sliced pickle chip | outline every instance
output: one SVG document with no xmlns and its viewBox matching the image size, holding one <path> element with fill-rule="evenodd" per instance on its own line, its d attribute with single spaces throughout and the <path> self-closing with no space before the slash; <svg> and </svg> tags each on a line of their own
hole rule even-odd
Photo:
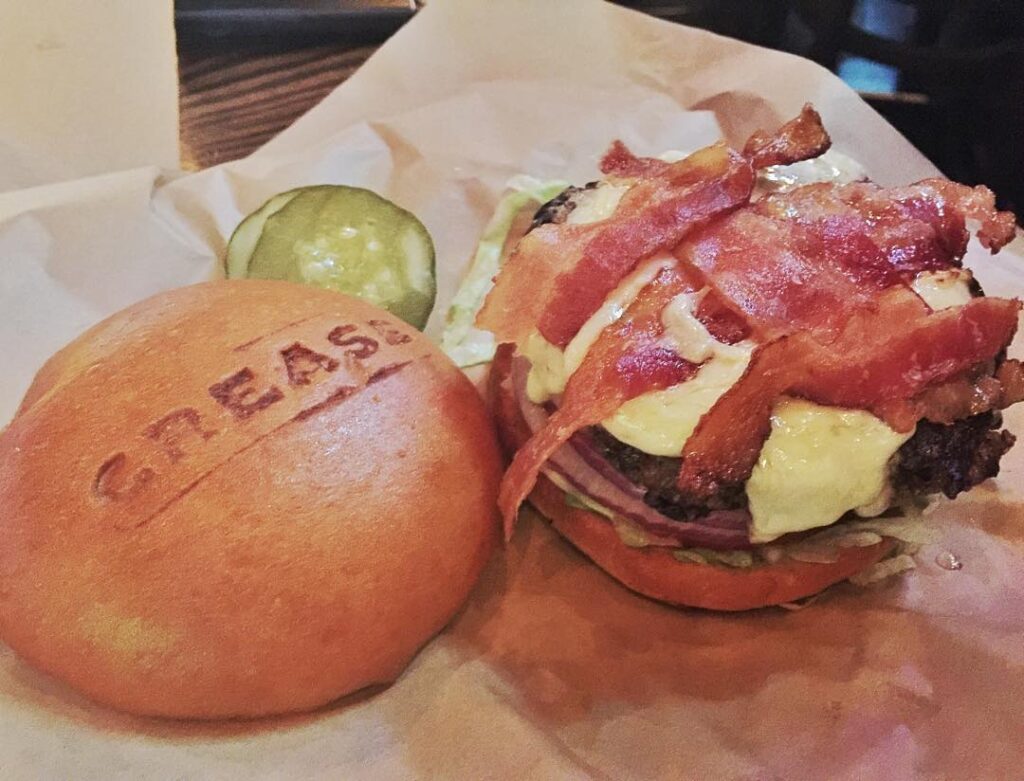
<svg viewBox="0 0 1024 781">
<path fill-rule="evenodd" d="M 278 211 L 306 188 L 299 188 L 277 194 L 264 203 L 259 209 L 251 213 L 239 223 L 228 242 L 225 264 L 227 278 L 245 278 L 251 257 L 260 237 L 267 218 Z"/>
<path fill-rule="evenodd" d="M 276 196 L 239 226 L 228 245 L 228 276 L 292 281 L 347 293 L 381 306 L 417 328 L 423 329 L 435 300 L 434 245 L 425 227 L 414 215 L 371 191 L 360 188 L 336 185 L 302 188 Z"/>
</svg>

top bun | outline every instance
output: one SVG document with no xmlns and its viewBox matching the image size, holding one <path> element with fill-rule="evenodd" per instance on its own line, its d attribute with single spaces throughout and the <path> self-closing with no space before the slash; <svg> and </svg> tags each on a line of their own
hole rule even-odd
<svg viewBox="0 0 1024 781">
<path fill-rule="evenodd" d="M 202 284 L 157 295 L 105 320 L 62 350 L 42 368 L 0 444 L 0 638 L 28 661 L 100 701 L 134 713 L 193 718 L 247 717 L 313 708 L 359 688 L 392 680 L 463 603 L 496 540 L 495 496 L 502 466 L 487 411 L 471 383 L 420 333 L 376 307 L 340 294 L 280 282 L 233 281 Z"/>
</svg>

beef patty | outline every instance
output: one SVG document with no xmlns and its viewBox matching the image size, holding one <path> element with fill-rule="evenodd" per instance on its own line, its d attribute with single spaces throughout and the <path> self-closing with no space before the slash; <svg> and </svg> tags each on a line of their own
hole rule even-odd
<svg viewBox="0 0 1024 781">
<path fill-rule="evenodd" d="M 919 495 L 942 493 L 951 499 L 983 481 L 998 474 L 1000 459 L 1016 441 L 1011 432 L 998 430 L 1003 422 L 998 412 L 988 412 L 945 425 L 921 420 L 915 433 L 897 452 L 894 462 L 893 486 Z M 746 507 L 747 501 L 742 483 L 729 486 L 708 503 L 696 504 L 686 501 L 676 487 L 682 459 L 651 455 L 619 441 L 601 427 L 593 427 L 587 431 L 598 451 L 631 481 L 646 488 L 645 503 L 667 516 L 679 520 L 695 520 L 715 509 L 736 509 Z"/>
<path fill-rule="evenodd" d="M 998 475 L 1000 458 L 1014 445 L 1015 437 L 1009 431 L 1001 430 L 1002 416 L 998 411 L 991 411 L 946 425 L 920 420 L 914 435 L 898 450 L 894 486 L 920 494 L 942 493 L 950 499 L 991 477 Z"/>
</svg>

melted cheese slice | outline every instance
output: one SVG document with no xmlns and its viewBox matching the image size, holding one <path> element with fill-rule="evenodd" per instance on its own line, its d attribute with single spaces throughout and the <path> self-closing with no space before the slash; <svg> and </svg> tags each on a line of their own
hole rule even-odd
<svg viewBox="0 0 1024 781">
<path fill-rule="evenodd" d="M 866 173 L 863 167 L 851 158 L 834 149 L 830 149 L 820 156 L 788 165 L 770 166 L 758 172 L 758 178 L 755 190 L 755 198 L 767 192 L 786 191 L 802 185 L 818 182 L 827 182 L 843 184 L 865 179 Z"/>
<path fill-rule="evenodd" d="M 627 402 L 610 418 L 603 422 L 603 427 L 619 440 L 653 455 L 678 457 L 703 415 L 711 408 L 721 395 L 739 379 L 746 367 L 750 355 L 737 350 L 734 354 L 723 356 L 703 366 L 695 376 L 686 382 L 664 390 L 649 393 Z"/>
<path fill-rule="evenodd" d="M 801 400 L 783 399 L 773 409 L 771 433 L 764 446 L 746 487 L 752 519 L 751 540 L 756 543 L 769 542 L 787 533 L 830 525 L 851 509 L 865 516 L 877 515 L 890 505 L 889 462 L 896 451 L 914 432 L 898 433 L 866 411 L 825 407 Z"/>
<path fill-rule="evenodd" d="M 627 192 L 630 186 L 628 182 L 620 184 L 601 183 L 594 187 L 584 190 L 574 197 L 575 205 L 566 219 L 566 224 L 584 224 L 596 222 L 611 217 L 623 195 Z"/>
<path fill-rule="evenodd" d="M 965 269 L 951 269 L 942 271 L 924 272 L 917 275 L 911 285 L 913 289 L 932 309 L 936 311 L 966 304 L 971 300 L 972 296 L 969 285 L 972 278 L 971 272 Z"/>
<path fill-rule="evenodd" d="M 711 408 L 721 395 L 739 379 L 749 362 L 753 347 L 749 341 L 730 346 L 717 341 L 693 314 L 704 292 L 678 295 L 662 313 L 666 345 L 686 359 L 702 365 L 696 375 L 685 382 L 667 389 L 651 392 L 627 402 L 602 425 L 619 440 L 650 454 L 662 456 L 679 456 L 702 416 Z"/>
</svg>

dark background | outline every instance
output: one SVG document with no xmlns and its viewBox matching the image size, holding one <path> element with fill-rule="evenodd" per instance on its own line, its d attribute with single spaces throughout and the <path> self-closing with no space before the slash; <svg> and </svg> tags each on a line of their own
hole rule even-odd
<svg viewBox="0 0 1024 781">
<path fill-rule="evenodd" d="M 1024 0 L 621 0 L 621 4 L 664 18 L 812 58 L 838 73 L 952 179 L 972 184 L 985 183 L 995 190 L 1002 206 L 1024 214 Z M 349 75 L 388 37 L 415 13 L 416 0 L 176 0 L 183 154 L 187 166 L 198 168 L 246 155 L 304 113 Z"/>
</svg>

